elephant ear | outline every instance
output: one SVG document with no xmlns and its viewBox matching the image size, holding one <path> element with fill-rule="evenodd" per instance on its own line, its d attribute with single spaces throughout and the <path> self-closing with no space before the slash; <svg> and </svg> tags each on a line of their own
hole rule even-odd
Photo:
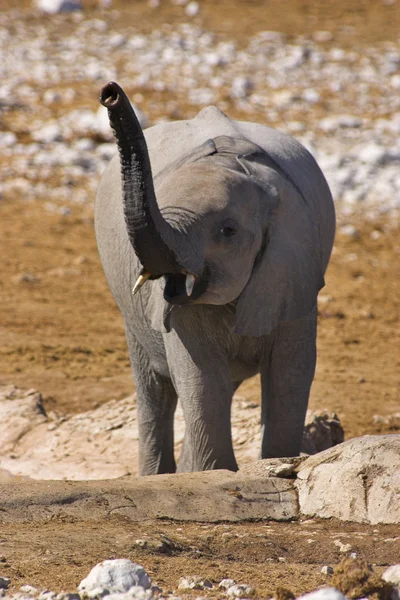
<svg viewBox="0 0 400 600">
<path fill-rule="evenodd" d="M 318 292 L 324 285 L 318 218 L 318 213 L 315 209 L 315 198 L 307 200 L 292 173 L 290 175 L 268 154 L 259 147 L 254 151 L 237 157 L 238 161 L 249 177 L 256 181 L 262 187 L 270 188 L 271 184 L 276 188 L 279 198 L 276 207 L 268 219 L 267 234 L 263 247 L 255 263 L 251 277 L 237 301 L 235 332 L 242 335 L 260 336 L 269 334 L 282 322 L 297 319 L 309 313 L 316 304 Z M 308 177 L 314 176 L 311 170 Z"/>
</svg>

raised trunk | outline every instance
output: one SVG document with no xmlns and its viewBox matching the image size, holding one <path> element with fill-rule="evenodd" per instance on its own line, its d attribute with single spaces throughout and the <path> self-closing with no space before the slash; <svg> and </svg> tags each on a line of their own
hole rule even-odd
<svg viewBox="0 0 400 600">
<path fill-rule="evenodd" d="M 162 217 L 156 200 L 148 151 L 143 132 L 129 100 L 120 86 L 114 82 L 110 82 L 101 90 L 100 101 L 108 110 L 109 120 L 117 142 L 120 158 L 122 183 L 124 215 L 129 238 L 138 257 L 145 271 L 151 273 L 152 278 L 156 278 L 166 273 L 181 273 L 185 269 L 178 262 L 174 251 L 166 244 L 165 239 L 172 240 L 176 233 L 168 223 Z"/>
</svg>

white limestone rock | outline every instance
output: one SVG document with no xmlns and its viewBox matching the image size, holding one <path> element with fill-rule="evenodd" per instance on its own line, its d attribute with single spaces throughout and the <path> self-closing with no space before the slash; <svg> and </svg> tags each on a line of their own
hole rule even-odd
<svg viewBox="0 0 400 600">
<path fill-rule="evenodd" d="M 140 586 L 145 589 L 149 589 L 151 585 L 151 581 L 145 570 L 141 565 L 134 563 L 128 559 L 116 559 L 112 560 L 106 560 L 98 564 L 92 569 L 87 577 L 81 581 L 78 587 L 79 592 L 89 592 L 99 588 L 107 589 L 109 592 L 116 593 L 128 592 L 133 586 Z"/>
<path fill-rule="evenodd" d="M 308 458 L 300 464 L 295 485 L 298 491 L 301 515 L 325 518 L 336 518 L 346 521 L 364 522 L 372 524 L 385 523 L 400 523 L 400 471 L 398 467 L 400 463 L 400 435 L 376 435 L 352 439 Z"/>
</svg>

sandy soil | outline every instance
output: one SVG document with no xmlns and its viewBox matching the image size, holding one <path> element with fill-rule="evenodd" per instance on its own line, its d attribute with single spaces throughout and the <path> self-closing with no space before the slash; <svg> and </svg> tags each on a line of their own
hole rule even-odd
<svg viewBox="0 0 400 600">
<path fill-rule="evenodd" d="M 133 391 L 122 321 L 106 285 L 97 254 L 91 206 L 74 206 L 71 216 L 61 216 L 45 212 L 39 202 L 31 203 L 17 197 L 1 204 L 0 254 L 3 262 L 0 277 L 0 383 L 14 383 L 22 387 L 36 387 L 43 393 L 46 409 L 61 413 L 79 413 L 113 398 L 122 398 Z M 198 574 L 219 582 L 224 576 L 255 585 L 258 597 L 268 597 L 281 585 L 299 594 L 327 582 L 320 572 L 322 564 L 336 564 L 342 557 L 334 540 L 350 543 L 354 551 L 379 567 L 399 561 L 400 543 L 398 528 L 345 525 L 333 522 L 310 522 L 294 524 L 259 523 L 212 526 L 172 523 L 129 524 L 118 520 L 101 524 L 74 522 L 52 522 L 37 526 L 0 526 L 0 574 L 11 577 L 14 589 L 25 582 L 57 590 L 74 588 L 96 562 L 110 557 L 128 557 L 143 564 L 156 583 L 166 590 L 176 590 L 180 575 Z M 340 222 L 353 222 L 359 232 L 357 239 L 338 233 L 319 308 L 318 366 L 309 408 L 327 408 L 338 412 L 348 438 L 365 434 L 395 432 L 394 426 L 373 416 L 387 417 L 399 410 L 400 324 L 400 230 L 398 223 L 383 220 L 369 223 L 341 218 Z M 328 29 L 343 43 L 373 43 L 398 37 L 400 13 L 396 3 L 366 2 L 335 2 L 288 0 L 268 3 L 225 0 L 217 4 L 205 0 L 201 25 L 243 41 L 245 33 L 269 28 L 293 34 Z M 144 31 L 165 21 L 178 22 L 182 13 L 163 0 L 159 10 L 150 10 L 145 2 L 137 2 L 138 22 Z M 147 535 L 155 539 L 164 534 L 179 541 L 183 547 L 169 555 L 139 549 L 134 541 Z M 259 382 L 257 378 L 244 383 L 239 393 L 259 402 Z M 23 281 L 22 272 L 36 275 L 36 281 Z M 123 11 L 131 10 L 127 2 L 114 2 Z M 227 6 L 235 8 L 235 16 L 225 17 Z"/>
</svg>

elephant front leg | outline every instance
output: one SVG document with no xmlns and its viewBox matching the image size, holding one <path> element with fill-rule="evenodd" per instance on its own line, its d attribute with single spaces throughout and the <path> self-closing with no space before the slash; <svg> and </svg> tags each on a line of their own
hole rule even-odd
<svg viewBox="0 0 400 600">
<path fill-rule="evenodd" d="M 261 369 L 262 397 L 262 434 L 261 457 L 266 458 L 296 456 L 300 454 L 303 431 L 311 384 L 314 376 L 316 361 L 316 324 L 317 316 L 315 308 L 307 317 L 294 321 L 282 323 L 272 335 L 271 352 L 268 363 Z"/>
<path fill-rule="evenodd" d="M 170 379 L 163 377 L 152 369 L 145 351 L 134 339 L 128 339 L 128 344 L 137 393 L 137 413 L 139 433 L 139 475 L 146 475 L 176 472 L 176 465 L 174 455 L 174 436 L 173 432 L 174 416 L 177 403 L 177 395 Z"/>
<path fill-rule="evenodd" d="M 185 436 L 177 470 L 181 472 L 190 472 L 217 469 L 228 469 L 236 472 L 238 467 L 234 456 L 231 431 L 231 406 L 233 391 L 233 385 L 229 368 L 224 358 L 212 348 L 203 346 L 199 337 L 192 335 L 186 339 L 170 333 L 166 349 L 170 372 L 182 406 L 185 422 Z"/>
</svg>

